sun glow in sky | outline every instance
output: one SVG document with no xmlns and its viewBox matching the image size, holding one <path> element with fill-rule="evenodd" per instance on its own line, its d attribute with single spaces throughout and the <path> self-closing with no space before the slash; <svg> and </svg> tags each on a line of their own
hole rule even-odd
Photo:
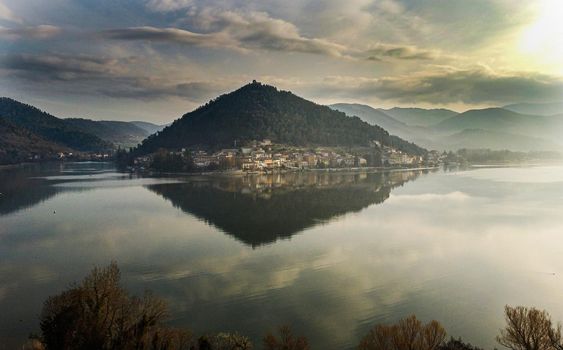
<svg viewBox="0 0 563 350">
<path fill-rule="evenodd" d="M 538 15 L 536 20 L 530 25 L 523 30 L 519 47 L 521 54 L 527 56 L 537 64 L 544 65 L 546 69 L 552 70 L 558 74 L 563 76 L 563 1 L 559 0 L 543 0 L 538 7 Z"/>
</svg>

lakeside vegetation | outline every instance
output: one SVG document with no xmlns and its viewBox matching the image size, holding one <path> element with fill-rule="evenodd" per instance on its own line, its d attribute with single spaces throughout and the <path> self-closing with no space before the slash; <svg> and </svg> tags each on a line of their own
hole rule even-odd
<svg viewBox="0 0 563 350">
<path fill-rule="evenodd" d="M 251 342 L 249 338 L 237 333 L 222 333 L 197 335 L 187 329 L 168 327 L 166 323 L 168 308 L 165 301 L 146 291 L 142 297 L 132 296 L 120 284 L 120 271 L 116 263 L 112 262 L 109 266 L 103 268 L 97 267 L 80 283 L 59 294 L 48 298 L 45 302 L 40 317 L 41 335 L 30 336 L 30 340 L 22 349 L 65 350 L 81 349 L 104 350 L 247 350 L 259 348 Z M 436 319 L 424 323 L 412 315 L 393 324 L 377 324 L 359 342 L 357 349 L 362 350 L 483 350 L 459 339 L 451 338 L 446 342 L 447 331 Z M 513 307 L 506 305 L 505 310 L 506 326 L 500 330 L 496 340 L 502 346 L 512 350 L 563 350 L 563 334 L 561 324 L 553 322 L 546 311 L 519 306 Z M 275 332 L 269 332 L 263 337 L 262 348 L 266 350 L 309 350 L 315 348 L 303 335 L 295 335 L 289 326 L 282 326 Z"/>
</svg>

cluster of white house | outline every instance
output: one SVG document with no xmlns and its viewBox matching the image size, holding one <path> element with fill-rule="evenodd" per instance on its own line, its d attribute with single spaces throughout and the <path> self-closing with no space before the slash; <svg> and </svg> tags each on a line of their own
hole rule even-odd
<svg viewBox="0 0 563 350">
<path fill-rule="evenodd" d="M 235 168 L 247 171 L 265 171 L 279 169 L 302 169 L 325 168 L 344 168 L 365 167 L 369 165 L 367 159 L 361 156 L 343 152 L 339 153 L 329 148 L 318 148 L 314 150 L 305 150 L 294 147 L 277 147 L 268 140 L 264 140 L 249 147 L 224 149 L 211 154 L 205 151 L 193 151 L 191 155 L 195 168 L 207 168 L 214 165 L 229 169 Z M 422 157 L 408 154 L 390 147 L 380 146 L 380 164 L 391 166 L 411 166 L 424 162 Z M 180 153 L 184 154 L 186 150 L 182 149 Z"/>
</svg>

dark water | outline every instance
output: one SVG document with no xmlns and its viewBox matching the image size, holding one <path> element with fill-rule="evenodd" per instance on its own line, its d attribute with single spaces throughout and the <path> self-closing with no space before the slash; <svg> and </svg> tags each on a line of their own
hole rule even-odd
<svg viewBox="0 0 563 350">
<path fill-rule="evenodd" d="M 554 318 L 563 321 L 563 167 L 480 169 L 461 172 L 425 172 L 417 171 L 365 174 L 304 173 L 279 176 L 231 177 L 142 178 L 116 172 L 110 163 L 70 163 L 0 170 L 0 342 L 7 350 L 18 346 L 31 332 L 38 332 L 37 318 L 44 300 L 82 278 L 94 266 L 116 260 L 122 270 L 124 284 L 133 294 L 148 289 L 167 300 L 172 313 L 170 324 L 192 328 L 196 332 L 237 331 L 252 338 L 260 349 L 261 335 L 281 324 L 290 324 L 297 333 L 306 335 L 315 349 L 344 349 L 354 347 L 371 326 L 380 322 L 392 322 L 414 313 L 423 320 L 437 319 L 445 325 L 449 334 L 486 347 L 495 347 L 494 338 L 503 323 L 502 309 L 505 304 L 532 305 L 549 310 Z"/>
</svg>

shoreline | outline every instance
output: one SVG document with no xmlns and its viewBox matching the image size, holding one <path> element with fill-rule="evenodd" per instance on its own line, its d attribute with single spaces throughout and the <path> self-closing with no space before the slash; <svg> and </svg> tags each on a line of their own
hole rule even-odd
<svg viewBox="0 0 563 350">
<path fill-rule="evenodd" d="M 533 167 L 544 166 L 563 165 L 563 161 L 559 160 L 552 160 L 554 161 L 532 162 L 528 162 L 506 163 L 498 163 L 486 164 L 480 163 L 472 164 L 468 164 L 468 167 L 477 169 L 482 168 L 499 168 L 522 167 Z"/>
<path fill-rule="evenodd" d="M 63 160 L 50 160 L 31 162 L 24 162 L 12 164 L 0 164 L 0 171 L 3 170 L 10 169 L 27 166 L 36 165 L 48 164 L 71 163 L 116 163 L 112 160 L 76 160 L 67 159 Z"/>
<path fill-rule="evenodd" d="M 376 167 L 354 168 L 338 168 L 316 169 L 310 169 L 288 170 L 268 172 L 246 172 L 241 170 L 239 171 L 219 171 L 197 172 L 159 172 L 151 170 L 139 171 L 129 171 L 132 173 L 137 173 L 176 176 L 215 176 L 236 177 L 240 177 L 278 175 L 300 173 L 367 173 L 390 172 L 420 171 L 429 170 L 435 170 L 440 169 L 440 165 L 433 167 L 416 167 L 412 168 L 404 167 Z"/>
</svg>

